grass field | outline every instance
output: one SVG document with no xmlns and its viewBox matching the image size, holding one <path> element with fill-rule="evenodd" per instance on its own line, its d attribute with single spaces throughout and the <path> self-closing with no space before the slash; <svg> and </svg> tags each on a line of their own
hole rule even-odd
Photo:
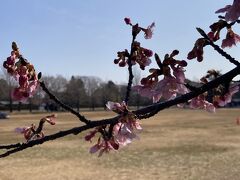
<svg viewBox="0 0 240 180">
<path fill-rule="evenodd" d="M 170 109 L 161 112 L 153 118 L 142 121 L 143 131 L 139 134 L 140 138 L 127 147 L 121 149 L 120 151 L 111 153 L 100 158 L 95 155 L 88 154 L 89 147 L 93 145 L 83 141 L 84 133 L 76 136 L 72 135 L 52 142 L 48 142 L 42 145 L 34 147 L 6 158 L 0 160 L 0 180 L 43 180 L 79 180 L 109 180 L 122 180 L 126 179 L 137 180 L 153 180 L 170 179 L 183 180 L 188 179 L 197 180 L 201 179 L 212 180 L 240 180 L 240 126 L 236 125 L 235 121 L 236 117 L 240 115 L 239 109 L 221 109 L 215 114 L 210 114 L 206 112 L 198 110 L 186 110 Z M 38 121 L 45 114 L 13 114 L 9 120 L 0 120 L 0 144 L 11 143 L 23 140 L 22 136 L 15 133 L 13 129 L 17 127 L 25 126 Z M 67 113 L 59 113 L 57 126 L 46 126 L 45 129 L 46 134 L 56 132 L 61 129 L 63 130 L 80 124 L 73 116 Z M 84 113 L 89 119 L 99 119 L 112 116 L 114 114 L 103 112 L 88 112 Z"/>
</svg>

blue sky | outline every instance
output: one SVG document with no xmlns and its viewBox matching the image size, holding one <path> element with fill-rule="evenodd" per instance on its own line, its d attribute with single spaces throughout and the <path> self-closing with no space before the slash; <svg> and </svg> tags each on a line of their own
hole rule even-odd
<svg viewBox="0 0 240 180">
<path fill-rule="evenodd" d="M 149 48 L 158 53 L 161 57 L 177 48 L 180 52 L 179 59 L 186 59 L 187 53 L 192 49 L 194 42 L 199 36 L 194 27 L 200 27 L 208 31 L 208 26 L 217 20 L 217 15 L 213 13 L 218 9 L 232 2 L 231 0 L 205 0 L 197 1 L 187 0 L 183 1 L 175 0 L 164 1 L 156 0 L 123 0 L 119 1 L 107 0 L 42 0 L 10 0 L 1 2 L 0 11 L 0 58 L 3 60 L 8 56 L 11 50 L 11 42 L 16 41 L 20 47 L 20 50 L 27 59 L 34 64 L 37 71 L 41 71 L 45 75 L 54 75 L 61 74 L 67 77 L 72 75 L 89 76 L 96 76 L 100 77 L 104 80 L 112 80 L 118 83 L 127 82 L 127 69 L 119 67 L 112 62 L 116 56 L 117 51 L 123 50 L 130 47 L 131 35 L 131 29 L 124 24 L 123 17 L 130 17 L 133 23 L 138 22 L 141 26 L 146 27 L 153 21 L 156 23 L 153 39 L 147 41 L 140 35 L 138 39 L 141 43 L 143 47 Z M 188 78 L 193 79 L 197 79 L 205 73 L 209 69 L 216 68 L 225 72 L 234 66 L 228 63 L 209 47 L 206 49 L 203 63 L 199 63 L 194 60 L 189 62 L 186 73 Z M 226 50 L 237 57 L 237 48 L 236 48 Z M 142 76 L 146 75 L 149 72 L 141 72 Z M 151 67 L 155 67 L 153 62 Z"/>
</svg>

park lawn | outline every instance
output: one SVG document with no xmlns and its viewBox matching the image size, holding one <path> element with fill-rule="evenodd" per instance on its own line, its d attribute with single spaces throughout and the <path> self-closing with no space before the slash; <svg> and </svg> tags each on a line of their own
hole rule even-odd
<svg viewBox="0 0 240 180">
<path fill-rule="evenodd" d="M 174 108 L 160 112 L 157 116 L 142 121 L 143 130 L 139 135 L 140 139 L 135 141 L 130 145 L 110 154 L 105 154 L 99 159 L 96 154 L 93 155 L 88 152 L 93 143 L 85 142 L 83 138 L 86 132 L 78 135 L 72 135 L 28 149 L 5 158 L 0 159 L 0 179 L 3 180 L 43 180 L 59 180 L 63 179 L 76 180 L 91 180 L 95 179 L 100 180 L 116 179 L 149 180 L 173 179 L 182 180 L 188 179 L 199 180 L 203 179 L 212 180 L 233 179 L 240 180 L 240 128 L 235 121 L 240 114 L 239 109 L 220 109 L 215 113 L 211 114 L 200 110 L 183 110 Z M 0 144 L 11 143 L 23 141 L 23 137 L 17 134 L 13 131 L 15 127 L 19 127 L 26 126 L 32 123 L 37 123 L 40 118 L 47 114 L 26 114 L 12 114 L 10 120 L 0 120 Z M 45 125 L 45 133 L 48 134 L 73 127 L 82 125 L 75 117 L 67 113 L 58 113 L 57 123 L 55 126 Z M 99 119 L 114 116 L 111 112 L 100 111 L 98 112 L 85 112 L 84 114 L 87 118 L 94 119 Z"/>
</svg>

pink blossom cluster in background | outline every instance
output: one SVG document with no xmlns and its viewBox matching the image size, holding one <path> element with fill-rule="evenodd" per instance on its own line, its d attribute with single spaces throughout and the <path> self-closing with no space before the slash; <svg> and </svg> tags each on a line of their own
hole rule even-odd
<svg viewBox="0 0 240 180">
<path fill-rule="evenodd" d="M 225 28 L 227 29 L 227 33 L 225 39 L 222 40 L 222 42 L 221 47 L 224 48 L 229 47 L 236 46 L 237 43 L 240 42 L 240 36 L 237 34 L 232 30 L 232 26 L 229 25 L 229 23 L 223 20 L 219 20 L 218 22 L 214 23 L 210 26 L 211 31 L 208 33 L 208 37 L 213 41 L 215 42 L 219 40 L 220 38 L 220 32 Z"/>
<path fill-rule="evenodd" d="M 12 44 L 12 49 L 11 56 L 7 58 L 7 60 L 3 62 L 3 67 L 7 69 L 7 72 L 17 80 L 19 84 L 19 86 L 12 91 L 12 97 L 14 100 L 21 101 L 26 101 L 28 98 L 33 96 L 37 89 L 39 82 L 38 83 L 38 78 L 35 71 L 34 66 L 28 62 L 26 61 L 28 60 L 24 59 L 20 53 L 16 43 L 14 41 Z"/>
<path fill-rule="evenodd" d="M 90 153 L 95 153 L 99 151 L 99 155 L 100 157 L 103 153 L 107 153 L 112 150 L 118 150 L 120 146 L 125 146 L 130 143 L 131 143 L 133 139 L 138 138 L 138 137 L 135 132 L 142 129 L 139 123 L 134 114 L 129 111 L 125 103 L 125 102 L 120 103 L 112 102 L 109 101 L 106 105 L 108 109 L 113 111 L 119 115 L 118 123 L 114 124 L 114 125 L 111 130 L 109 128 L 108 132 L 104 127 L 98 127 L 91 131 L 85 136 L 85 140 L 91 142 L 92 138 L 98 133 L 102 134 L 101 135 L 98 139 L 96 144 L 90 148 Z"/>
<path fill-rule="evenodd" d="M 233 95 L 239 91 L 239 84 L 235 83 L 237 84 L 234 84 L 230 85 L 230 87 L 226 92 L 221 95 L 215 95 L 212 99 L 212 103 L 206 100 L 207 95 L 206 93 L 198 96 L 190 100 L 190 105 L 189 103 L 190 108 L 197 109 L 204 109 L 208 111 L 209 112 L 215 112 L 215 109 L 219 107 L 223 107 L 227 104 L 231 102 L 232 98 Z"/>
<path fill-rule="evenodd" d="M 240 16 L 240 0 L 234 0 L 232 5 L 227 5 L 223 8 L 220 9 L 215 12 L 218 13 L 225 13 L 225 20 L 228 21 L 234 21 L 238 20 L 238 19 Z"/>
</svg>

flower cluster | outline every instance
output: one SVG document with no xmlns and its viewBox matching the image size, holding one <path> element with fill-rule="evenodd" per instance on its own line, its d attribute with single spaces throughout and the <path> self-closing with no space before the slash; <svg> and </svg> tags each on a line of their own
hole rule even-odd
<svg viewBox="0 0 240 180">
<path fill-rule="evenodd" d="M 24 101 L 29 97 L 33 96 L 38 86 L 39 82 L 38 83 L 38 78 L 33 65 L 29 63 L 26 59 L 24 59 L 20 53 L 16 43 L 14 41 L 12 44 L 12 49 L 11 56 L 7 58 L 7 60 L 3 62 L 3 67 L 6 68 L 8 73 L 16 79 L 19 83 L 19 87 L 15 88 L 12 93 L 12 99 L 20 101 Z"/>
<path fill-rule="evenodd" d="M 153 54 L 153 52 L 151 50 L 141 47 L 141 45 L 139 42 L 135 41 L 132 45 L 132 54 L 129 53 L 128 50 L 123 51 L 116 53 L 118 54 L 118 58 L 114 60 L 115 65 L 116 64 L 119 64 L 120 67 L 123 67 L 127 65 L 129 59 L 131 60 L 131 64 L 134 65 L 137 63 L 138 63 L 141 69 L 144 70 L 146 66 L 149 66 L 151 62 L 150 58 Z"/>
<path fill-rule="evenodd" d="M 16 128 L 15 131 L 15 132 L 23 134 L 25 139 L 26 139 L 27 142 L 32 141 L 30 140 L 40 139 L 44 137 L 44 132 L 42 131 L 44 123 L 47 122 L 52 125 L 54 125 L 56 124 L 55 120 L 56 122 L 56 116 L 57 115 L 53 114 L 49 116 L 47 116 L 45 117 L 40 120 L 38 127 L 35 126 L 37 125 L 32 124 L 31 126 L 27 127 L 19 128 L 21 127 Z"/>
<path fill-rule="evenodd" d="M 210 91 L 200 95 L 198 97 L 194 98 L 190 101 L 190 108 L 199 109 L 204 109 L 210 112 L 215 112 L 215 108 L 222 107 L 231 102 L 232 98 L 233 95 L 239 91 L 239 85 L 238 83 L 230 84 L 230 82 L 224 82 L 226 83 L 222 84 L 215 88 Z M 207 72 L 207 75 L 201 78 L 201 83 L 204 84 L 205 84 L 214 79 L 220 76 L 220 71 L 210 70 Z"/>
<path fill-rule="evenodd" d="M 128 52 L 128 50 L 121 51 L 117 53 L 118 58 L 114 60 L 114 63 L 120 65 L 118 66 L 123 67 L 127 65 L 129 60 L 130 62 L 131 60 L 131 64 L 134 65 L 137 63 L 138 63 L 141 69 L 144 70 L 146 66 L 150 65 L 151 61 L 150 58 L 153 54 L 154 53 L 150 50 L 146 48 L 141 47 L 141 45 L 139 42 L 135 41 L 132 44 L 131 49 L 131 53 Z M 134 25 L 132 24 L 130 19 L 129 18 L 125 18 L 124 20 L 126 24 L 131 26 L 132 28 L 132 33 L 135 40 L 136 35 L 142 31 L 144 32 L 144 36 L 147 40 L 148 39 L 152 38 L 153 32 L 153 28 L 155 27 L 155 23 L 153 23 L 146 28 L 143 28 L 141 27 L 137 24 Z"/>
<path fill-rule="evenodd" d="M 232 5 L 228 5 L 223 8 L 220 9 L 215 12 L 218 13 L 226 13 L 225 16 L 225 20 L 228 21 L 234 21 L 238 20 L 238 19 L 240 16 L 240 0 L 234 0 Z"/>
<path fill-rule="evenodd" d="M 232 47 L 234 44 L 236 47 L 236 43 L 240 42 L 240 36 L 238 34 L 234 33 L 232 29 L 230 28 L 229 28 L 226 35 L 226 38 L 222 40 L 222 44 L 221 47 L 223 48 L 228 47 Z"/>
<path fill-rule="evenodd" d="M 133 25 L 131 21 L 131 19 L 126 17 L 125 19 L 124 17 L 124 20 L 126 24 L 131 26 L 132 28 L 132 32 L 133 36 L 135 36 L 142 31 L 143 33 L 144 31 L 144 38 L 147 39 L 151 39 L 153 34 L 153 30 L 155 26 L 155 23 L 154 22 L 146 28 L 141 27 L 137 24 Z"/>
<path fill-rule="evenodd" d="M 232 98 L 233 95 L 239 91 L 239 85 L 234 84 L 230 86 L 226 93 L 225 93 L 221 95 L 217 95 L 217 94 L 212 97 L 212 103 L 206 100 L 207 96 L 208 98 L 208 93 L 205 93 L 198 96 L 194 98 L 190 101 L 190 108 L 197 109 L 204 109 L 208 111 L 209 112 L 215 112 L 215 109 L 218 107 L 222 107 L 231 102 Z"/>
<path fill-rule="evenodd" d="M 235 93 L 239 92 L 240 88 L 239 90 L 239 84 L 234 83 L 236 84 L 231 84 L 226 92 L 221 94 L 222 95 L 215 95 L 213 99 L 213 103 L 216 107 L 220 107 L 218 106 L 222 107 L 231 102 L 232 98 L 232 97 Z"/>
<path fill-rule="evenodd" d="M 237 43 L 240 42 L 240 36 L 237 34 L 232 30 L 232 25 L 234 24 L 230 24 L 223 20 L 219 20 L 218 22 L 214 23 L 210 26 L 211 31 L 208 33 L 208 37 L 214 42 L 220 39 L 220 33 L 222 29 L 227 28 L 227 31 L 226 38 L 222 40 L 222 44 L 221 47 L 223 48 L 227 47 L 231 47 Z"/>
<path fill-rule="evenodd" d="M 206 97 L 205 94 L 201 94 L 203 95 L 200 95 L 194 98 L 190 101 L 190 108 L 197 109 L 203 109 L 208 111 L 209 112 L 215 112 L 215 107 L 212 103 L 208 102 L 205 98 Z"/>
<path fill-rule="evenodd" d="M 95 133 L 100 133 L 101 135 L 98 139 L 97 143 L 93 146 L 90 149 L 90 153 L 94 153 L 98 151 L 99 151 L 99 155 L 100 157 L 103 153 L 107 153 L 112 150 L 118 150 L 120 146 L 124 146 L 132 142 L 132 140 L 138 137 L 136 134 L 136 130 L 140 130 L 142 129 L 139 123 L 134 114 L 129 111 L 125 103 L 126 102 L 118 103 L 112 102 L 108 102 L 106 105 L 108 109 L 113 111 L 118 114 L 119 114 L 119 119 L 117 124 L 111 125 L 108 129 L 105 127 L 98 127 L 91 131 L 85 136 L 85 140 L 91 142 L 91 139 L 97 134 Z"/>
<path fill-rule="evenodd" d="M 134 86 L 133 89 L 137 91 L 140 95 L 153 99 L 153 102 L 158 102 L 162 97 L 166 100 L 172 99 L 173 98 L 177 96 L 177 94 L 184 94 L 188 92 L 188 90 L 185 86 L 184 84 L 185 80 L 184 67 L 188 65 L 187 64 L 186 61 L 182 60 L 178 60 L 174 59 L 174 56 L 178 55 L 180 51 L 174 50 L 170 55 L 166 54 L 164 59 L 162 63 L 161 61 L 157 54 L 155 54 L 155 58 L 159 67 L 159 69 L 150 69 L 149 71 L 151 74 L 141 80 L 141 85 Z M 163 79 L 159 80 L 159 75 L 163 75 Z"/>
<path fill-rule="evenodd" d="M 197 61 L 200 62 L 203 60 L 203 52 L 204 54 L 203 48 L 208 44 L 206 39 L 204 38 L 201 38 L 197 39 L 192 50 L 188 53 L 187 59 L 191 60 L 197 58 Z"/>
<path fill-rule="evenodd" d="M 203 52 L 204 54 L 203 48 L 207 45 L 209 44 L 209 40 L 213 41 L 214 42 L 218 41 L 220 38 L 220 32 L 224 29 L 226 28 L 227 29 L 227 33 L 225 39 L 222 40 L 222 42 L 221 47 L 224 48 L 229 47 L 236 46 L 237 43 L 240 42 L 240 36 L 233 31 L 232 26 L 235 24 L 233 23 L 229 23 L 226 21 L 222 19 L 218 20 L 220 21 L 214 23 L 211 25 L 210 26 L 211 31 L 207 34 L 208 38 L 201 38 L 197 39 L 192 50 L 188 53 L 188 57 L 186 57 L 190 60 L 196 58 L 200 63 L 203 59 Z"/>
</svg>

